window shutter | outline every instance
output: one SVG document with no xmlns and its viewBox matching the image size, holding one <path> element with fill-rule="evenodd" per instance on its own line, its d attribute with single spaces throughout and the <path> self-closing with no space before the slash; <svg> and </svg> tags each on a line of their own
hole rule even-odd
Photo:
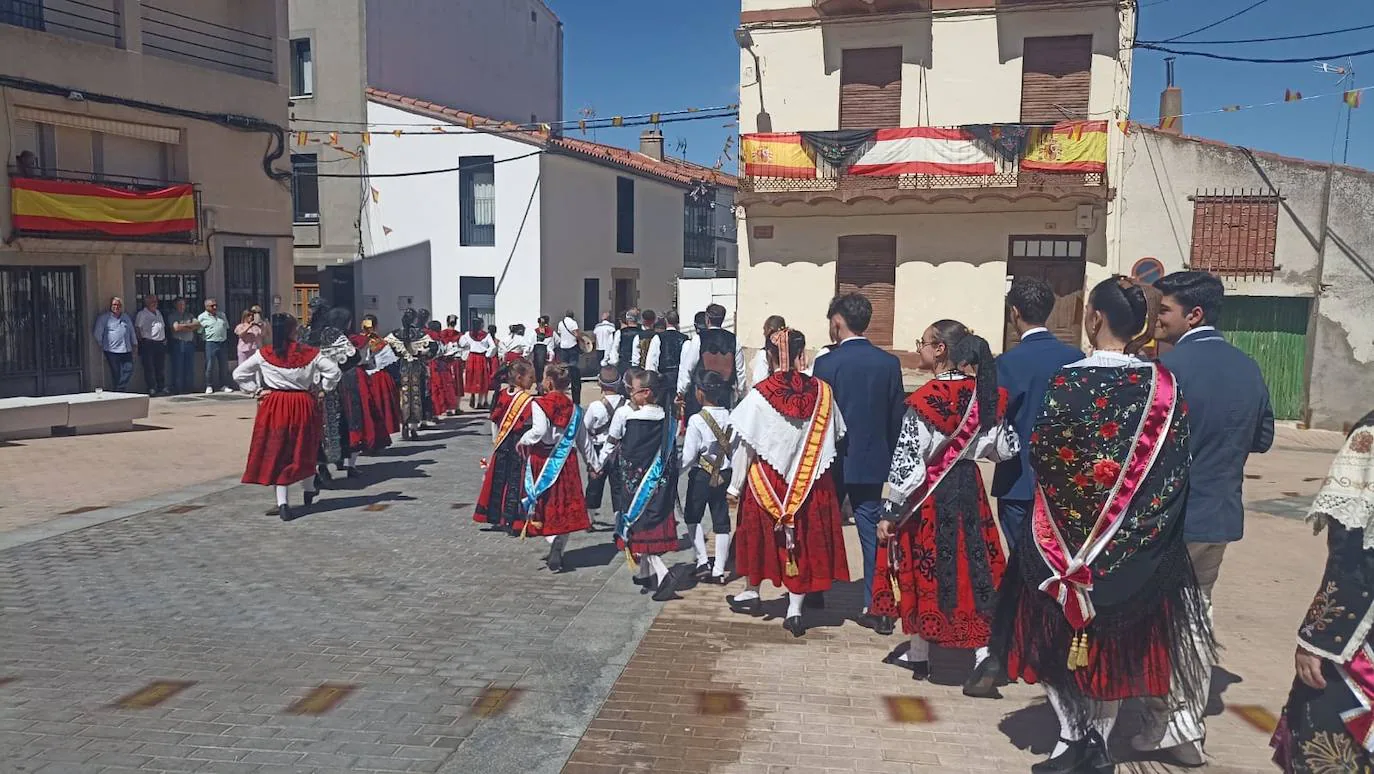
<svg viewBox="0 0 1374 774">
<path fill-rule="evenodd" d="M 890 48 L 852 49 L 842 51 L 840 110 L 840 129 L 892 128 L 901 126 L 902 50 L 899 46 Z"/>
<path fill-rule="evenodd" d="M 869 299 L 873 307 L 872 321 L 865 335 L 875 346 L 892 347 L 895 312 L 896 235 L 854 235 L 839 237 L 836 276 L 836 294 L 860 293 Z"/>
<path fill-rule="evenodd" d="M 1085 119 L 1089 117 L 1090 78 L 1092 59 L 1092 35 L 1053 37 L 1033 37 L 1024 39 L 1021 119 L 1023 123 L 1050 124 L 1068 120 Z"/>
<path fill-rule="evenodd" d="M 1189 268 L 1229 276 L 1247 277 L 1272 275 L 1276 268 L 1275 258 L 1279 199 L 1278 195 L 1214 194 L 1194 197 L 1194 214 Z"/>
</svg>

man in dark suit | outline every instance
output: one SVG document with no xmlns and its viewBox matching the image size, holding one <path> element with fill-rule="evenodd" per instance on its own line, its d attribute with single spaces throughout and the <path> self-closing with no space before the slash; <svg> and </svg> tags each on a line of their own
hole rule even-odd
<svg viewBox="0 0 1374 774">
<path fill-rule="evenodd" d="M 831 303 L 828 312 L 832 341 L 838 342 L 826 355 L 815 362 L 813 374 L 831 386 L 848 431 L 840 445 L 840 459 L 836 461 L 837 480 L 841 481 L 840 500 L 849 497 L 863 553 L 865 586 L 865 607 L 859 623 L 882 634 L 892 634 L 894 621 L 869 614 L 877 546 L 877 526 L 881 510 L 883 486 L 887 479 L 904 412 L 904 392 L 900 362 L 897 357 L 876 347 L 863 336 L 872 318 L 872 303 L 863 295 L 852 293 L 836 297 Z"/>
<path fill-rule="evenodd" d="M 1242 486 L 1248 454 L 1268 452 L 1274 439 L 1274 419 L 1267 386 L 1255 361 L 1225 340 L 1215 326 L 1219 318 L 1225 289 L 1219 278 L 1206 272 L 1187 271 L 1170 274 L 1154 283 L 1162 295 L 1155 338 L 1174 346 L 1160 361 L 1174 373 L 1188 409 L 1189 449 L 1193 459 L 1184 514 L 1184 535 L 1207 613 L 1210 618 L 1212 593 L 1227 544 L 1241 539 L 1243 532 Z M 1163 751 L 1178 763 L 1195 767 L 1203 763 L 1200 746 L 1204 734 L 1203 707 L 1154 699 L 1146 704 L 1152 710 L 1142 730 L 1131 742 L 1138 751 Z"/>
<path fill-rule="evenodd" d="M 1083 358 L 1081 351 L 1062 342 L 1044 326 L 1056 303 L 1052 286 L 1040 278 L 1020 277 L 1013 282 L 1007 296 L 1007 307 L 1011 322 L 1020 337 L 1020 344 L 996 358 L 998 384 L 1009 392 L 1007 411 L 1022 445 L 1019 455 L 996 466 L 991 494 L 998 499 L 999 520 L 1009 548 L 1015 551 L 1033 502 L 1034 476 L 1030 461 L 1029 439 L 1035 422 L 1041 412 L 1049 381 L 1060 368 Z"/>
</svg>

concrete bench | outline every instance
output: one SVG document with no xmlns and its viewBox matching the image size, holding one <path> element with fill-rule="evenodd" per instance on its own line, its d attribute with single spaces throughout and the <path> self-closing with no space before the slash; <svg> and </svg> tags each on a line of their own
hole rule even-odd
<svg viewBox="0 0 1374 774">
<path fill-rule="evenodd" d="M 0 399 L 0 438 L 8 439 L 41 437 L 46 436 L 111 432 L 131 429 L 135 420 L 146 418 L 149 413 L 149 400 L 147 395 L 124 393 L 102 392 L 36 397 L 21 397 Z"/>
</svg>

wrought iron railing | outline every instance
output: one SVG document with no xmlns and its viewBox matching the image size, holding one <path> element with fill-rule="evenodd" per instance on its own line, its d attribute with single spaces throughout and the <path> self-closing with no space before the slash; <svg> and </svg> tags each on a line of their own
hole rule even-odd
<svg viewBox="0 0 1374 774">
<path fill-rule="evenodd" d="M 270 35 L 244 30 L 181 13 L 146 1 L 142 2 L 142 47 L 145 53 L 261 80 L 274 80 L 276 67 L 274 41 Z"/>
<path fill-rule="evenodd" d="M 999 160 L 997 172 L 990 175 L 956 175 L 908 174 L 892 176 L 853 175 L 819 162 L 816 177 L 796 178 L 745 176 L 740 178 L 740 192 L 755 194 L 808 192 L 850 194 L 879 191 L 1014 188 L 1037 190 L 1100 188 L 1106 186 L 1106 174 L 1101 172 L 1049 172 L 1021 170 L 1016 162 Z"/>
<path fill-rule="evenodd" d="M 152 179 L 133 176 L 66 170 L 20 170 L 15 164 L 7 167 L 12 188 L 16 180 L 47 180 L 90 185 L 94 194 L 97 187 L 136 192 L 152 192 L 176 186 L 192 185 L 194 201 L 194 226 L 189 230 L 170 233 L 128 235 L 114 235 L 91 231 L 53 231 L 21 227 L 17 224 L 12 227 L 14 237 L 30 237 L 54 239 L 72 239 L 137 242 L 182 243 L 195 244 L 201 242 L 201 189 L 188 182 Z"/>
<path fill-rule="evenodd" d="M 120 15 L 117 0 L 6 0 L 0 3 L 0 23 L 46 32 L 65 37 L 117 47 L 120 41 Z"/>
</svg>

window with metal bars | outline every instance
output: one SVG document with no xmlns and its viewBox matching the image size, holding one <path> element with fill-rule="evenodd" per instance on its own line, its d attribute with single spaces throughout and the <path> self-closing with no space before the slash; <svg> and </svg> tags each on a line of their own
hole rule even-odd
<svg viewBox="0 0 1374 774">
<path fill-rule="evenodd" d="M 1281 196 L 1275 189 L 1201 190 L 1193 197 L 1194 211 L 1189 268 L 1232 277 L 1271 277 L 1276 268 L 1276 244 L 1278 213 Z"/>
<path fill-rule="evenodd" d="M 459 158 L 460 212 L 460 246 L 495 246 L 495 226 L 496 204 L 494 169 L 494 156 L 465 156 Z"/>
</svg>

